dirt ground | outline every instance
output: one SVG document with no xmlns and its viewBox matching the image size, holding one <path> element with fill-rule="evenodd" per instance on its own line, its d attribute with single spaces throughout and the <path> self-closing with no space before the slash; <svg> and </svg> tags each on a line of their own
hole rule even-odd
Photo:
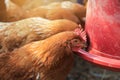
<svg viewBox="0 0 120 80">
<path fill-rule="evenodd" d="M 101 68 L 95 65 L 93 65 L 90 63 L 89 63 L 86 61 L 77 56 L 75 56 L 75 62 L 74 67 L 70 73 L 67 78 L 67 80 L 120 80 L 120 72 L 115 72 Z"/>
</svg>

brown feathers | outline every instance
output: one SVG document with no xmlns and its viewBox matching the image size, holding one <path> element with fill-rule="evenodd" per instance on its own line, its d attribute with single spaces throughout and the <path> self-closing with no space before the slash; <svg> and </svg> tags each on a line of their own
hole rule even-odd
<svg viewBox="0 0 120 80">
<path fill-rule="evenodd" d="M 42 40 L 48 37 L 50 37 L 50 36 L 60 32 L 67 31 L 71 31 L 78 27 L 79 26 L 75 23 L 71 21 L 63 19 L 59 20 L 53 20 L 53 21 L 41 18 L 39 18 L 35 17 L 37 18 L 32 18 L 26 19 L 19 21 L 8 23 L 0 23 L 0 47 L 1 45 L 0 50 L 0 52 L 7 52 L 11 51 L 16 48 L 18 48 L 24 45 L 33 41 Z"/>
<path fill-rule="evenodd" d="M 52 20 L 61 19 L 67 19 L 73 21 L 77 23 L 81 23 L 81 19 L 84 17 L 85 17 L 86 12 L 86 8 L 83 6 L 79 4 L 68 1 L 58 2 L 50 3 L 49 5 L 41 6 L 35 8 L 30 10 L 23 9 L 23 8 L 15 4 L 11 1 L 10 0 L 6 0 L 6 3 L 5 0 L 1 0 L 0 3 L 1 1 L 0 5 L 1 4 L 0 6 L 1 10 L 0 15 L 1 13 L 0 17 L 0 21 L 5 22 L 11 22 L 21 20 L 26 18 L 35 17 L 41 17 Z M 24 1 L 20 1 L 23 3 L 24 3 Z"/>
<path fill-rule="evenodd" d="M 0 57 L 0 75 L 0 79 L 3 80 L 35 80 L 39 72 L 40 80 L 64 80 L 66 77 L 68 73 L 72 67 L 73 63 L 73 55 L 71 50 L 72 49 L 67 46 L 71 46 L 71 43 L 67 43 L 68 41 L 71 42 L 71 40 L 76 39 L 77 39 L 81 41 L 79 36 L 77 35 L 72 31 L 64 31 L 66 32 L 62 32 L 48 38 L 44 40 L 40 41 L 33 42 L 26 45 L 20 48 L 15 50 L 9 54 L 5 54 L 1 56 Z M 4 61 L 4 66 L 1 62 Z"/>
</svg>

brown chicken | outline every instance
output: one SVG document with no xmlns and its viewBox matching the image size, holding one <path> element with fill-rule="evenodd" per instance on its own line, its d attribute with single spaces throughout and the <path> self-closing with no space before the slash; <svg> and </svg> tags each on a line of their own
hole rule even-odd
<svg viewBox="0 0 120 80">
<path fill-rule="evenodd" d="M 48 1 L 44 0 L 10 0 L 13 2 L 23 8 L 29 10 L 43 5 L 46 5 L 53 2 L 58 2 L 67 1 L 65 0 L 46 0 Z M 72 2 L 77 2 L 77 0 L 68 0 Z"/>
<path fill-rule="evenodd" d="M 9 54 L 2 54 L 0 57 L 0 80 L 36 80 L 39 76 L 40 80 L 65 80 L 65 79 L 67 75 L 71 69 L 73 64 L 73 54 L 71 50 L 72 47 L 76 47 L 83 48 L 85 44 L 85 42 L 81 35 L 81 33 L 78 35 L 77 33 L 76 35 L 74 31 L 65 31 L 52 36 L 44 40 L 33 42 L 26 45 L 20 48 L 15 50 Z"/>
<path fill-rule="evenodd" d="M 27 12 L 25 16 L 26 18 L 31 17 L 35 17 L 33 16 L 37 17 L 41 17 L 52 20 L 61 19 L 67 19 L 73 21 L 77 23 L 81 23 L 80 22 L 79 18 L 75 15 L 69 10 L 64 8 L 58 7 L 56 7 L 49 9 L 45 7 L 39 7 L 37 8 L 36 8 Z"/>
<path fill-rule="evenodd" d="M 70 10 L 73 14 L 74 12 L 74 16 L 75 15 L 79 18 L 81 19 L 82 18 L 86 16 L 86 9 L 83 5 L 76 3 L 75 3 L 68 1 L 65 1 L 61 2 L 56 2 L 52 3 L 47 6 L 42 6 L 49 9 L 51 9 L 55 7 L 59 7 L 64 8 Z"/>
<path fill-rule="evenodd" d="M 19 6 L 18 6 L 9 0 L 5 3 L 5 0 L 2 0 L 1 3 L 1 4 L 5 6 L 1 6 L 2 10 L 0 17 L 0 21 L 6 22 L 10 22 L 19 20 L 31 17 L 41 17 L 53 20 L 58 19 L 67 19 L 73 21 L 77 23 L 80 23 L 80 19 L 85 16 L 86 9 L 84 8 L 85 7 L 79 4 L 70 2 L 71 1 L 65 2 L 58 2 L 52 3 L 47 6 L 48 5 L 44 6 L 41 6 L 31 10 L 26 10 Z"/>
<path fill-rule="evenodd" d="M 86 12 L 86 8 L 84 6 L 77 3 L 73 3 L 69 1 L 64 1 L 62 2 L 54 2 L 48 5 L 38 7 L 34 9 L 28 11 L 28 13 L 26 13 L 26 17 L 40 16 L 48 19 L 53 19 L 51 20 L 56 19 L 68 19 L 73 21 L 77 23 L 80 23 L 80 21 L 84 16 L 85 18 Z"/>
<path fill-rule="evenodd" d="M 46 38 L 57 33 L 65 31 L 71 31 L 80 26 L 77 25 L 77 24 L 71 21 L 63 19 L 55 20 L 49 20 L 41 18 L 37 18 L 38 17 L 34 18 L 30 18 L 19 21 L 8 23 L 0 23 L 0 52 L 7 52 L 11 51 L 16 48 L 23 46 L 23 45 L 33 41 L 41 40 Z"/>
</svg>

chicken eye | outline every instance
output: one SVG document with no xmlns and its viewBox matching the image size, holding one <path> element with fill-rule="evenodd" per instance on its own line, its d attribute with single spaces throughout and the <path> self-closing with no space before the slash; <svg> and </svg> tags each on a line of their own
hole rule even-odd
<svg viewBox="0 0 120 80">
<path fill-rule="evenodd" d="M 76 40 L 75 38 L 74 42 L 78 42 L 77 38 Z"/>
<path fill-rule="evenodd" d="M 80 40 L 78 39 L 75 39 L 71 40 L 71 42 L 72 46 L 76 46 L 76 45 L 80 44 Z"/>
<path fill-rule="evenodd" d="M 73 41 L 71 42 L 75 43 L 79 43 L 81 41 L 78 39 L 73 39 Z"/>
</svg>

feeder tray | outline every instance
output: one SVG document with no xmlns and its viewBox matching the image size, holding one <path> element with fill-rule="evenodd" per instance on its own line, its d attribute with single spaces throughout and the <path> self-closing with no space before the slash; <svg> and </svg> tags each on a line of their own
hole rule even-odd
<svg viewBox="0 0 120 80">
<path fill-rule="evenodd" d="M 77 55 L 90 62 L 97 65 L 102 67 L 108 69 L 115 71 L 120 71 L 120 59 L 112 57 L 109 57 L 112 55 L 101 56 L 96 54 L 90 53 L 81 49 L 77 48 L 74 48 L 73 51 L 76 52 Z"/>
</svg>

